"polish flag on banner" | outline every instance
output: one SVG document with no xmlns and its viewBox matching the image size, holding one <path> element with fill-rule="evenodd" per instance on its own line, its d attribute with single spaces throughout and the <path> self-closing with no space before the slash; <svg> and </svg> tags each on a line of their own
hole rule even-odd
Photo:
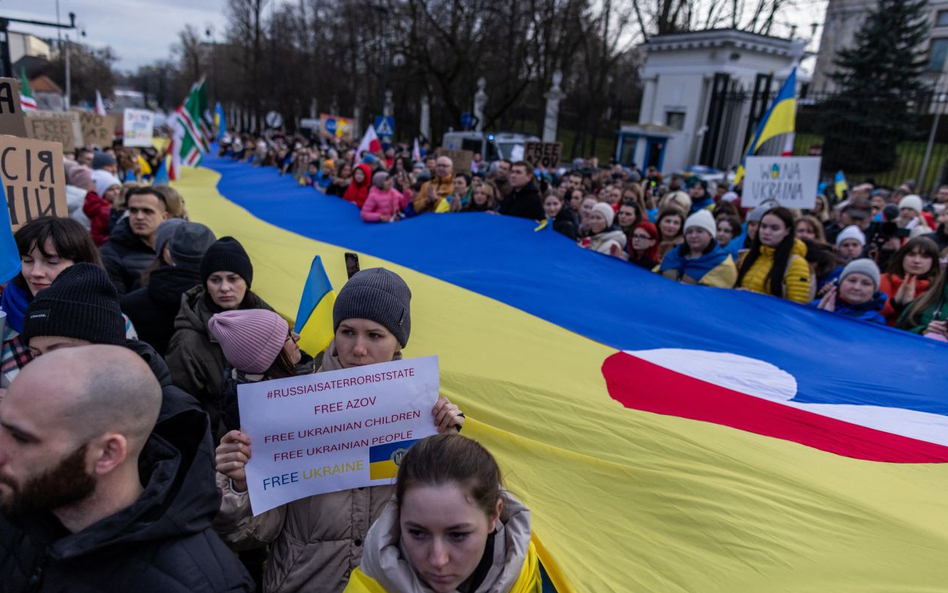
<svg viewBox="0 0 948 593">
<path fill-rule="evenodd" d="M 372 153 L 381 152 L 381 145 L 377 136 L 375 129 L 373 125 L 369 125 L 363 137 L 357 150 L 357 156 L 360 157 L 367 152 Z"/>
</svg>

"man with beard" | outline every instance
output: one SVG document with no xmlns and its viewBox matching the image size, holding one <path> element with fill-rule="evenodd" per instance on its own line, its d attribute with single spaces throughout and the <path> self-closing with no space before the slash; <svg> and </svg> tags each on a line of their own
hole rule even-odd
<svg viewBox="0 0 948 593">
<path fill-rule="evenodd" d="M 118 346 L 91 345 L 56 350 L 34 360 L 18 374 L 0 405 L 0 580 L 6 593 L 25 591 L 116 592 L 120 591 L 205 592 L 253 591 L 253 586 L 241 565 L 210 528 L 221 498 L 214 485 L 188 479 L 195 472 L 202 474 L 213 460 L 198 451 L 198 439 L 186 427 L 185 413 L 156 424 L 161 406 L 161 388 L 147 364 L 132 351 Z"/>
</svg>

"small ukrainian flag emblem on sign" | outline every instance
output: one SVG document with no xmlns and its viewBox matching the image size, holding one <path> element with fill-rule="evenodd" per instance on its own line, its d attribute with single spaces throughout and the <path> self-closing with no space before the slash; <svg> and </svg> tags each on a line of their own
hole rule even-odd
<svg viewBox="0 0 948 593">
<path fill-rule="evenodd" d="M 418 439 L 413 440 L 407 440 L 370 447 L 369 452 L 369 456 L 370 480 L 389 479 L 393 479 L 397 477 L 397 473 L 403 456 L 407 451 Z"/>
</svg>

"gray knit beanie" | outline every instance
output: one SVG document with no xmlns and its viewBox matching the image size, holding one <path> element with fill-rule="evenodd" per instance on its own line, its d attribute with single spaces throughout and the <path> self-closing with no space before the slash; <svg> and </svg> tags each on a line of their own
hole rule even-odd
<svg viewBox="0 0 948 593">
<path fill-rule="evenodd" d="M 848 275 L 855 273 L 861 273 L 871 278 L 874 284 L 874 289 L 878 291 L 880 283 L 880 271 L 876 263 L 872 260 L 868 258 L 860 258 L 852 261 L 846 265 L 841 274 L 839 279 L 840 285 Z"/>
<path fill-rule="evenodd" d="M 383 268 L 374 268 L 359 271 L 343 286 L 336 299 L 333 310 L 334 333 L 338 328 L 341 322 L 347 319 L 367 319 L 378 323 L 387 329 L 395 336 L 402 347 L 406 346 L 411 330 L 410 307 L 411 291 L 402 278 L 396 274 Z"/>
<path fill-rule="evenodd" d="M 170 251 L 173 262 L 177 267 L 198 272 L 200 268 L 200 264 L 206 251 L 217 241 L 213 231 L 203 224 L 192 222 L 185 222 L 176 228 L 170 242 Z"/>
<path fill-rule="evenodd" d="M 381 190 L 384 186 L 385 181 L 387 181 L 389 177 L 388 173 L 384 171 L 378 171 L 373 175 L 372 182 L 375 187 Z"/>
<path fill-rule="evenodd" d="M 155 252 L 160 260 L 164 249 L 170 242 L 178 226 L 187 222 L 183 219 L 177 218 L 171 218 L 160 223 L 155 233 Z"/>
</svg>

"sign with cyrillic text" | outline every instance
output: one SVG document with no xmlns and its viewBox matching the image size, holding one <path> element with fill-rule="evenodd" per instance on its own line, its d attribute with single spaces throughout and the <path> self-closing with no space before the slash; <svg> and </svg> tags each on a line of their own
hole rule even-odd
<svg viewBox="0 0 948 593">
<path fill-rule="evenodd" d="M 788 208 L 806 209 L 815 207 L 821 162 L 821 157 L 778 157 L 758 156 L 746 158 L 746 163 L 741 203 L 743 207 L 756 207 L 768 202 L 775 203 Z"/>
<path fill-rule="evenodd" d="M 63 145 L 59 142 L 50 142 L 4 135 L 0 135 L 0 177 L 8 208 L 11 225 L 14 232 L 27 222 L 45 216 L 68 217 L 68 212 L 65 193 L 65 179 L 63 159 Z"/>
<path fill-rule="evenodd" d="M 22 137 L 27 137 L 25 120 L 20 101 L 19 89 L 20 81 L 12 78 L 0 78 L 0 134 L 7 134 Z"/>
<path fill-rule="evenodd" d="M 262 382 L 238 385 L 238 398 L 242 429 L 250 438 L 252 455 L 246 467 L 249 496 L 254 515 L 307 496 L 360 487 L 393 484 L 403 454 L 417 440 L 438 433 L 431 412 L 439 397 L 438 357 L 431 356 Z"/>
</svg>

